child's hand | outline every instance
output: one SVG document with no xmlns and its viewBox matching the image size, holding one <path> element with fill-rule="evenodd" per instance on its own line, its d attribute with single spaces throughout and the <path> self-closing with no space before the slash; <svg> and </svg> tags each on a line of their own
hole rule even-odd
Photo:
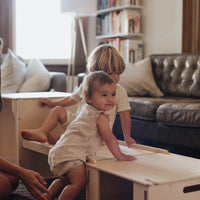
<svg viewBox="0 0 200 200">
<path fill-rule="evenodd" d="M 131 144 L 135 144 L 136 142 L 131 136 L 130 137 L 126 137 L 125 140 L 127 144 L 128 147 L 131 147 Z"/>
<path fill-rule="evenodd" d="M 47 98 L 43 98 L 40 102 L 40 104 L 42 107 L 47 106 L 47 107 L 52 108 L 53 106 L 53 105 L 51 100 Z"/>
<path fill-rule="evenodd" d="M 120 158 L 117 158 L 118 161 L 130 161 L 137 160 L 137 158 L 133 156 L 124 154 L 122 153 Z"/>
</svg>

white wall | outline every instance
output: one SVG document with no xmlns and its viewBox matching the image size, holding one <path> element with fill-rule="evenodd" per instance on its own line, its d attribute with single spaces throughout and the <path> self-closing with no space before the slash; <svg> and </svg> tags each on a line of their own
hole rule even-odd
<svg viewBox="0 0 200 200">
<path fill-rule="evenodd" d="M 144 43 L 144 57 L 157 53 L 181 53 L 182 45 L 182 0 L 143 0 L 144 7 L 142 10 L 142 24 L 141 28 L 144 35 L 143 39 Z"/>
<path fill-rule="evenodd" d="M 157 53 L 181 53 L 182 43 L 182 0 L 143 0 L 144 7 L 142 11 L 141 30 L 144 35 L 143 39 L 144 43 L 144 57 Z M 95 37 L 96 28 L 95 23 L 95 18 L 93 17 L 89 19 L 88 30 L 88 41 L 87 45 L 89 54 L 98 44 L 98 42 Z"/>
<path fill-rule="evenodd" d="M 98 40 L 96 38 L 96 18 L 94 17 L 89 17 L 88 20 L 88 28 L 87 39 L 87 43 L 88 57 L 89 55 L 94 48 L 98 46 Z"/>
</svg>

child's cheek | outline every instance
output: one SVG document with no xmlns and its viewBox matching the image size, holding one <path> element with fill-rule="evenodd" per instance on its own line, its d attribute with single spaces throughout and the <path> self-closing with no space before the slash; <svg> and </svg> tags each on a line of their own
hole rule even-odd
<svg viewBox="0 0 200 200">
<path fill-rule="evenodd" d="M 116 83 L 118 83 L 120 79 L 120 76 L 116 81 Z"/>
</svg>

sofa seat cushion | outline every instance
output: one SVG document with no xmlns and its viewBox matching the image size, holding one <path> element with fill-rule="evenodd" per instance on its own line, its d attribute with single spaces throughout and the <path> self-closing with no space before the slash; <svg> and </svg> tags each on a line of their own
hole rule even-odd
<svg viewBox="0 0 200 200">
<path fill-rule="evenodd" d="M 140 119 L 144 120 L 153 121 L 157 121 L 157 110 L 162 104 L 171 103 L 175 104 L 180 103 L 200 103 L 200 99 L 189 98 L 173 97 L 162 97 L 158 98 L 152 97 L 130 97 L 128 98 L 131 108 L 131 109 L 130 113 L 132 118 Z"/>
<path fill-rule="evenodd" d="M 157 111 L 157 121 L 160 123 L 167 125 L 176 126 L 195 127 L 200 127 L 200 103 L 189 103 L 191 104 L 185 103 L 168 103 L 160 106 L 159 107 Z"/>
</svg>

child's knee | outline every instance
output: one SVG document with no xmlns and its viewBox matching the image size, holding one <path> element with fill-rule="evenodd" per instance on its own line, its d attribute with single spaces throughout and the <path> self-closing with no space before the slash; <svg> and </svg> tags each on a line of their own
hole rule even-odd
<svg viewBox="0 0 200 200">
<path fill-rule="evenodd" d="M 56 106 L 54 109 L 54 111 L 57 115 L 59 118 L 62 124 L 63 123 L 67 121 L 67 114 L 65 108 L 61 106 Z"/>
<path fill-rule="evenodd" d="M 54 112 L 59 114 L 64 112 L 65 111 L 64 107 L 61 106 L 57 106 L 53 108 L 53 110 Z"/>
</svg>

